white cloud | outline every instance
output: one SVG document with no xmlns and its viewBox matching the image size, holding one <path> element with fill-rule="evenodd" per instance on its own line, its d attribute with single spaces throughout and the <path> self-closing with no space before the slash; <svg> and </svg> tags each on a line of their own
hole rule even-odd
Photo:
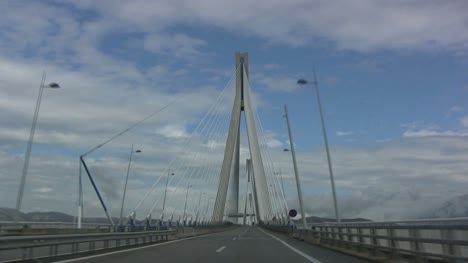
<svg viewBox="0 0 468 263">
<path fill-rule="evenodd" d="M 379 139 L 375 141 L 379 143 L 384 143 L 392 141 L 392 139 L 390 138 L 385 138 L 383 139 Z"/>
<path fill-rule="evenodd" d="M 34 192 L 41 193 L 48 193 L 53 191 L 55 189 L 44 187 L 42 188 L 34 189 Z"/>
<path fill-rule="evenodd" d="M 275 132 L 271 131 L 266 131 L 265 133 L 266 145 L 270 148 L 282 148 L 284 144 L 277 138 L 277 134 Z"/>
<path fill-rule="evenodd" d="M 191 55 L 195 55 L 200 53 L 199 48 L 207 43 L 203 40 L 191 37 L 184 34 L 162 35 L 159 33 L 155 34 L 147 35 L 144 40 L 144 49 L 153 52 L 157 53 L 170 54 L 173 56 L 182 57 Z"/>
<path fill-rule="evenodd" d="M 418 130 L 410 130 L 406 131 L 403 133 L 403 137 L 422 137 L 441 136 L 468 136 L 468 132 L 463 132 L 447 130 L 448 131 L 442 131 L 427 129 L 422 129 Z"/>
<path fill-rule="evenodd" d="M 468 146 L 465 136 L 452 136 L 450 137 L 413 137 L 387 143 L 375 149 L 371 149 L 363 147 L 337 147 L 332 145 L 331 150 L 335 181 L 338 193 L 338 199 L 343 217 L 363 217 L 378 220 L 392 220 L 414 218 L 425 214 L 429 210 L 437 207 L 443 202 L 453 197 L 467 193 L 466 188 L 468 184 L 465 171 L 468 167 L 464 162 L 464 158 L 468 158 Z M 306 200 L 316 200 L 306 204 L 306 212 L 311 215 L 334 217 L 327 163 L 324 149 L 318 149 L 310 152 L 303 152 L 297 154 L 302 186 Z M 292 168 L 290 160 L 278 159 L 278 164 L 285 174 L 288 196 L 289 207 L 297 207 L 297 201 Z"/>
<path fill-rule="evenodd" d="M 277 64 L 273 63 L 268 63 L 270 64 L 264 64 L 263 67 L 264 69 L 269 70 L 276 70 L 281 68 L 281 66 Z"/>
<path fill-rule="evenodd" d="M 272 90 L 276 91 L 291 92 L 296 90 L 300 88 L 300 86 L 296 84 L 297 80 L 296 78 L 290 77 L 267 76 L 260 74 L 256 74 L 255 76 L 254 74 L 252 81 L 256 82 L 263 85 Z"/>
<path fill-rule="evenodd" d="M 458 112 L 463 110 L 463 108 L 459 106 L 456 105 L 452 107 L 449 109 L 451 112 Z"/>
<path fill-rule="evenodd" d="M 349 136 L 354 134 L 354 132 L 350 131 L 337 131 L 336 134 L 338 136 Z"/>
<path fill-rule="evenodd" d="M 464 116 L 466 117 L 461 118 L 460 122 L 464 127 L 468 127 L 468 116 Z"/>
<path fill-rule="evenodd" d="M 188 135 L 186 131 L 184 126 L 180 125 L 169 124 L 159 129 L 157 129 L 157 133 L 169 138 L 182 138 L 190 136 Z"/>
<path fill-rule="evenodd" d="M 125 25 L 149 31 L 176 24 L 192 25 L 197 24 L 203 27 L 215 27 L 249 36 L 257 36 L 273 42 L 287 43 L 293 45 L 305 45 L 309 43 L 332 43 L 341 48 L 365 51 L 380 49 L 421 49 L 436 48 L 458 50 L 466 50 L 468 41 L 467 18 L 464 11 L 468 8 L 466 1 L 452 1 L 441 5 L 436 2 L 421 1 L 389 2 L 384 4 L 369 0 L 359 1 L 317 1 L 295 0 L 286 2 L 277 0 L 266 0 L 256 1 L 254 5 L 249 1 L 245 0 L 232 3 L 222 3 L 212 0 L 205 0 L 201 2 L 187 1 L 153 1 L 142 0 L 129 3 L 125 1 L 100 1 L 99 3 L 88 1 L 73 2 L 80 8 L 85 7 L 97 11 L 107 19 L 120 22 Z"/>
</svg>

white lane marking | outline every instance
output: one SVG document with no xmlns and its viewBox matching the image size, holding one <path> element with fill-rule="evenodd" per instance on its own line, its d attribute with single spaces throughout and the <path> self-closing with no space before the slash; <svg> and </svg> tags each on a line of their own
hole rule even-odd
<svg viewBox="0 0 468 263">
<path fill-rule="evenodd" d="M 214 233 L 197 236 L 186 238 L 170 241 L 165 242 L 151 245 L 128 249 L 105 253 L 102 254 L 76 258 L 62 261 L 56 261 L 59 263 L 65 263 L 72 262 L 89 259 L 105 256 L 122 253 L 137 250 L 164 245 L 188 240 L 197 238 L 204 237 L 211 235 L 222 233 L 223 232 L 216 232 L 218 233 Z"/>
<path fill-rule="evenodd" d="M 217 253 L 218 251 L 218 253 L 223 251 L 226 247 L 227 246 L 223 246 L 221 247 L 217 250 L 216 251 Z"/>
<path fill-rule="evenodd" d="M 307 259 L 309 261 L 315 263 L 322 263 L 322 262 L 310 256 L 295 248 L 290 245 L 284 241 L 278 238 L 273 235 L 266 232 L 260 228 L 258 227 L 257 229 L 261 230 L 264 233 L 270 236 L 280 242 L 287 247 L 293 251 Z"/>
<path fill-rule="evenodd" d="M 237 236 L 239 236 L 240 237 L 245 234 L 249 229 L 250 231 L 250 227 L 247 228 L 247 229 Z"/>
</svg>

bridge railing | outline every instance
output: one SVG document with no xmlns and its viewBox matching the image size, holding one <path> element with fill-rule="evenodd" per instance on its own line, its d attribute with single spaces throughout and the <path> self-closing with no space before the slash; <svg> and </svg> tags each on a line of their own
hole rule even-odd
<svg viewBox="0 0 468 263">
<path fill-rule="evenodd" d="M 32 259 L 53 259 L 58 257 L 63 258 L 68 256 L 72 257 L 78 254 L 92 253 L 99 250 L 114 249 L 121 247 L 134 246 L 170 240 L 173 235 L 175 237 L 177 230 L 167 230 L 165 231 L 129 232 L 115 233 L 85 234 L 57 235 L 18 236 L 10 236 L 0 237 L 0 261 L 12 261 Z"/>
<path fill-rule="evenodd" d="M 90 223 L 83 223 L 81 229 L 76 229 L 76 224 L 69 222 L 22 222 L 0 221 L 0 236 L 21 235 L 29 235 L 52 234 L 61 234 L 84 233 L 96 233 L 111 232 L 114 227 L 108 224 Z"/>
<path fill-rule="evenodd" d="M 363 255 L 370 258 L 375 257 L 425 259 L 441 260 L 451 262 L 468 261 L 468 221 L 465 219 L 450 219 L 446 220 L 421 220 L 386 222 L 344 223 L 330 223 L 312 224 L 308 226 L 308 229 L 283 228 L 279 226 L 271 226 L 270 229 L 289 233 L 291 236 L 314 244 L 318 244 L 343 251 Z"/>
</svg>

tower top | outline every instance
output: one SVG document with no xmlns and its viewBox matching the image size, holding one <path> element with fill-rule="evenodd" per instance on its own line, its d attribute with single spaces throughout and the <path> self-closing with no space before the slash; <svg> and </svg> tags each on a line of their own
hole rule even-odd
<svg viewBox="0 0 468 263">
<path fill-rule="evenodd" d="M 248 56 L 248 52 L 242 52 L 244 53 L 238 52 L 236 52 L 236 70 L 240 64 L 242 64 L 247 76 L 247 79 L 249 76 L 249 70 Z"/>
</svg>

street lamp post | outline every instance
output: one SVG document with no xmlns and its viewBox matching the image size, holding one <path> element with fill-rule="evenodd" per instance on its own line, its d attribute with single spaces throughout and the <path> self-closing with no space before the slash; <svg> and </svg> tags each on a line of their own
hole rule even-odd
<svg viewBox="0 0 468 263">
<path fill-rule="evenodd" d="M 307 229 L 307 223 L 305 215 L 303 208 L 303 203 L 302 194 L 299 176 L 295 153 L 293 140 L 291 131 L 290 126 L 288 114 L 287 107 L 288 106 L 284 105 L 285 116 L 288 130 L 289 139 L 292 157 L 295 176 L 298 193 L 299 202 L 301 215 L 303 223 L 304 229 Z M 285 151 L 289 151 L 286 148 Z"/>
<path fill-rule="evenodd" d="M 310 82 L 316 87 L 315 88 L 318 107 L 320 115 L 322 130 L 325 145 L 328 165 L 332 191 L 336 220 L 338 223 L 341 221 L 338 208 L 336 193 L 333 172 L 331 158 L 328 142 L 326 128 L 324 118 L 319 91 L 319 90 L 315 69 L 313 70 L 314 80 Z M 309 83 L 309 81 L 308 81 L 304 79 L 300 79 L 296 82 L 301 85 L 304 85 Z"/>
<path fill-rule="evenodd" d="M 279 171 L 280 172 L 274 172 L 275 175 L 279 175 L 280 177 L 281 189 L 282 195 L 285 201 L 286 214 L 285 212 L 286 217 L 288 217 L 288 211 L 286 198 L 284 186 L 282 172 L 281 168 Z"/>
<path fill-rule="evenodd" d="M 212 196 L 211 198 L 209 198 L 207 203 L 205 215 L 208 215 L 208 211 L 210 202 L 211 200 L 215 200 L 214 199 Z M 206 221 L 209 222 L 212 220 L 210 219 L 208 220 Z"/>
<path fill-rule="evenodd" d="M 167 176 L 165 190 L 164 195 L 162 208 L 161 221 L 165 220 L 164 219 L 164 215 L 166 199 L 168 184 L 169 180 L 169 176 L 171 175 L 175 175 L 175 173 L 170 173 L 170 170 L 168 170 L 168 174 Z"/>
<path fill-rule="evenodd" d="M 195 222 L 199 221 L 198 220 L 200 207 L 202 195 L 206 194 L 205 193 L 200 191 L 199 200 L 197 208 L 197 214 L 196 212 Z"/>
<path fill-rule="evenodd" d="M 57 83 L 53 82 L 47 85 L 44 85 L 46 77 L 46 72 L 44 72 L 42 78 L 38 96 L 35 110 L 32 123 L 30 134 L 27 146 L 21 180 L 20 183 L 19 190 L 17 198 L 16 207 L 17 210 L 20 211 L 22 203 L 23 196 L 25 184 L 29 166 L 30 157 L 34 136 L 37 123 L 40 106 L 43 92 L 44 88 L 51 88 L 56 89 L 61 87 Z"/>
<path fill-rule="evenodd" d="M 189 188 L 193 186 L 192 185 L 188 185 L 187 188 L 185 202 L 183 215 L 184 225 L 185 225 L 186 208 L 187 206 L 188 196 Z"/>
<path fill-rule="evenodd" d="M 125 198 L 126 194 L 126 192 L 128 180 L 130 169 L 133 153 L 134 153 L 133 149 L 133 145 L 132 143 L 130 154 L 128 167 L 127 171 L 126 178 L 123 195 L 121 206 L 121 208 L 119 220 L 119 225 L 121 224 L 122 220 L 123 211 Z M 141 150 L 136 150 L 135 153 L 141 153 Z"/>
</svg>

